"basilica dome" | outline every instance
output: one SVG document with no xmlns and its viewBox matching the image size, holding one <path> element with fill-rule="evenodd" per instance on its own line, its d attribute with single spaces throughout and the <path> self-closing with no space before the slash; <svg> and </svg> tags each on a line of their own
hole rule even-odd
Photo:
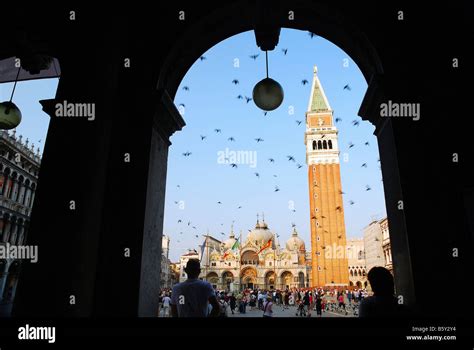
<svg viewBox="0 0 474 350">
<path fill-rule="evenodd" d="M 250 231 L 246 239 L 254 243 L 256 242 L 259 243 L 266 243 L 271 239 L 273 238 L 273 233 L 269 230 L 267 224 L 263 221 L 261 224 L 258 220 L 257 223 L 254 229 Z"/>
<path fill-rule="evenodd" d="M 298 236 L 296 229 L 294 229 L 291 238 L 287 240 L 286 245 L 286 249 L 289 251 L 304 251 L 305 249 L 305 245 L 304 241 L 300 238 Z"/>
<path fill-rule="evenodd" d="M 233 233 L 232 232 L 228 239 L 223 242 L 224 249 L 227 250 L 232 248 L 236 241 L 235 237 Z"/>
</svg>

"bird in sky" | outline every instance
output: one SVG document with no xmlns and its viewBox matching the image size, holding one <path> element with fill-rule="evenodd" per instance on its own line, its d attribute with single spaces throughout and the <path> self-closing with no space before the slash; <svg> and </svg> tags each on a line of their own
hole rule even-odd
<svg viewBox="0 0 474 350">
<path fill-rule="evenodd" d="M 298 120 L 296 120 L 297 125 L 301 125 L 302 121 Z"/>
<path fill-rule="evenodd" d="M 304 79 L 301 81 L 302 85 L 305 85 L 309 83 L 310 82 L 306 79 Z"/>
<path fill-rule="evenodd" d="M 309 35 L 311 39 L 316 36 L 318 36 L 314 33 L 309 31 L 308 34 Z"/>
<path fill-rule="evenodd" d="M 266 111 L 263 112 L 264 116 L 265 116 L 269 113 Z"/>
<path fill-rule="evenodd" d="M 217 204 L 222 204 L 222 202 L 220 201 L 218 201 Z"/>
<path fill-rule="evenodd" d="M 177 188 L 180 188 L 180 185 L 178 183 Z"/>
<path fill-rule="evenodd" d="M 243 207 L 241 206 L 240 206 L 236 209 L 241 209 Z"/>
<path fill-rule="evenodd" d="M 272 158 L 267 159 L 271 162 L 269 163 L 273 163 L 276 161 Z"/>
<path fill-rule="evenodd" d="M 197 229 L 196 226 L 192 226 L 193 229 Z"/>
<path fill-rule="evenodd" d="M 259 54 L 256 54 L 248 56 L 254 60 L 256 60 L 259 56 Z"/>
<path fill-rule="evenodd" d="M 340 118 L 336 117 L 335 120 L 336 123 L 340 122 L 343 120 Z"/>
<path fill-rule="evenodd" d="M 221 129 L 215 129 L 213 130 L 217 133 L 221 133 Z"/>
<path fill-rule="evenodd" d="M 289 155 L 288 157 L 287 155 L 288 161 L 292 161 L 295 162 L 295 158 L 293 156 Z"/>
<path fill-rule="evenodd" d="M 198 58 L 202 61 L 208 59 L 204 56 L 200 56 L 200 58 Z"/>
<path fill-rule="evenodd" d="M 366 146 L 369 146 L 369 142 L 367 140 L 365 143 Z"/>
<path fill-rule="evenodd" d="M 261 138 L 256 138 L 255 140 L 257 143 L 265 141 Z"/>
<path fill-rule="evenodd" d="M 242 95 L 238 95 L 237 98 L 238 99 L 243 99 L 243 96 Z"/>
<path fill-rule="evenodd" d="M 282 51 L 284 54 L 285 55 L 287 55 L 288 49 L 283 48 Z"/>
<path fill-rule="evenodd" d="M 302 165 L 298 163 L 297 166 L 298 169 L 302 168 Z"/>
<path fill-rule="evenodd" d="M 179 218 L 178 223 L 181 223 L 183 221 L 180 219 Z"/>
<path fill-rule="evenodd" d="M 277 192 L 281 190 L 277 187 L 279 186 L 275 186 L 275 188 L 274 192 Z"/>
<path fill-rule="evenodd" d="M 252 98 L 245 96 L 245 99 L 248 104 L 251 100 L 252 102 Z"/>
<path fill-rule="evenodd" d="M 224 232 L 220 232 L 221 235 L 225 235 L 225 233 Z"/>
<path fill-rule="evenodd" d="M 186 157 L 190 156 L 192 153 L 188 151 L 186 153 L 185 151 L 182 155 Z"/>
<path fill-rule="evenodd" d="M 349 148 L 355 147 L 354 146 L 354 145 L 351 141 L 349 144 Z"/>
<path fill-rule="evenodd" d="M 296 226 L 296 224 L 295 223 L 291 223 L 292 228 L 295 228 Z"/>
<path fill-rule="evenodd" d="M 365 163 L 364 163 L 360 166 L 366 168 L 367 168 L 367 164 Z"/>
<path fill-rule="evenodd" d="M 354 205 L 356 203 L 354 201 L 350 200 L 349 203 L 350 205 Z"/>
<path fill-rule="evenodd" d="M 351 87 L 347 84 L 343 87 L 343 90 L 346 90 L 351 91 Z"/>
<path fill-rule="evenodd" d="M 273 177 L 277 178 L 276 177 L 278 176 L 274 174 Z"/>
<path fill-rule="evenodd" d="M 255 174 L 255 176 L 259 178 L 260 176 L 261 175 L 257 172 L 253 173 Z"/>
<path fill-rule="evenodd" d="M 187 86 L 183 86 L 183 88 L 182 89 L 186 91 L 189 91 L 189 87 Z"/>
<path fill-rule="evenodd" d="M 235 140 L 235 138 L 234 137 L 230 137 L 229 136 L 228 141 L 234 142 Z"/>
<path fill-rule="evenodd" d="M 191 221 L 188 221 L 187 225 L 190 226 L 191 225 Z"/>
<path fill-rule="evenodd" d="M 236 168 L 239 166 L 235 163 L 231 163 L 230 165 L 232 168 Z"/>
<path fill-rule="evenodd" d="M 235 79 L 233 81 L 232 79 L 232 83 L 235 85 L 238 85 L 239 84 L 239 80 Z"/>
<path fill-rule="evenodd" d="M 371 189 L 372 188 L 368 185 L 366 185 L 366 191 L 370 191 Z"/>
<path fill-rule="evenodd" d="M 185 104 L 181 103 L 180 102 L 179 106 L 185 108 Z"/>
<path fill-rule="evenodd" d="M 355 120 L 352 121 L 353 126 L 359 126 L 359 121 Z"/>
<path fill-rule="evenodd" d="M 207 137 L 205 135 L 200 135 L 201 140 L 203 140 Z"/>
<path fill-rule="evenodd" d="M 175 205 L 176 204 L 180 203 L 178 201 L 174 201 Z"/>
<path fill-rule="evenodd" d="M 197 238 L 199 238 L 199 236 L 197 235 L 194 236 Z"/>
</svg>

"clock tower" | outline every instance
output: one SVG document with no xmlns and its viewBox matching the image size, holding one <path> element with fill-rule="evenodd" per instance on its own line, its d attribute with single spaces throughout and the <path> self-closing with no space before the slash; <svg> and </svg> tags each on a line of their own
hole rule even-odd
<svg viewBox="0 0 474 350">
<path fill-rule="evenodd" d="M 317 69 L 315 65 L 311 93 L 306 118 L 305 144 L 306 148 L 306 161 L 308 165 L 308 170 L 310 209 L 312 282 L 312 286 L 317 287 L 334 284 L 348 285 L 349 281 L 348 263 L 346 255 L 346 240 L 342 191 L 340 172 L 338 140 L 338 131 L 334 124 L 332 111 L 317 74 Z"/>
</svg>

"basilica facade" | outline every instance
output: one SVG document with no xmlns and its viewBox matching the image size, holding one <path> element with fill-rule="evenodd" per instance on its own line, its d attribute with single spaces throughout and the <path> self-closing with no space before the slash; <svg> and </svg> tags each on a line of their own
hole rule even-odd
<svg viewBox="0 0 474 350">
<path fill-rule="evenodd" d="M 311 285 L 310 276 L 311 263 L 310 256 L 306 251 L 305 243 L 299 236 L 294 227 L 291 238 L 286 241 L 285 246 L 281 247 L 277 235 L 270 230 L 266 222 L 257 220 L 255 227 L 245 237 L 241 234 L 237 238 L 232 228 L 228 239 L 222 242 L 209 235 L 205 235 L 205 240 L 200 250 L 197 254 L 201 262 L 201 273 L 200 278 L 209 281 L 216 289 L 236 291 L 246 288 L 254 289 L 258 288 L 270 290 L 275 289 L 283 289 L 295 287 L 307 287 Z"/>
</svg>

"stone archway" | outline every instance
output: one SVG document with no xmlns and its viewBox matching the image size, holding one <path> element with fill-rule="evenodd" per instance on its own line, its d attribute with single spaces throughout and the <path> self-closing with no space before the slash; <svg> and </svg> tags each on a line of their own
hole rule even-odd
<svg viewBox="0 0 474 350">
<path fill-rule="evenodd" d="M 154 272 L 159 263 L 153 257 L 160 248 L 162 225 L 157 218 L 162 218 L 168 137 L 183 124 L 171 100 L 188 67 L 206 50 L 227 37 L 252 28 L 255 8 L 248 2 L 243 4 L 222 5 L 215 10 L 205 5 L 198 13 L 179 34 L 183 41 L 169 39 L 163 43 L 163 51 L 172 53 L 167 57 L 150 57 L 148 49 L 146 55 L 140 56 L 140 49 L 135 52 L 145 64 L 132 73 L 121 73 L 122 67 L 111 66 L 109 71 L 92 72 L 81 64 L 89 58 L 85 55 L 74 57 L 74 50 L 63 53 L 66 80 L 62 79 L 58 94 L 61 99 L 85 95 L 93 100 L 105 96 L 103 100 L 98 100 L 104 110 L 110 110 L 93 127 L 80 125 L 68 126 L 52 119 L 44 163 L 41 170 L 43 177 L 29 236 L 44 247 L 44 259 L 41 265 L 28 267 L 18 310 L 18 315 L 44 315 L 53 313 L 83 316 L 94 314 L 146 315 L 152 308 L 160 279 Z M 369 41 L 378 38 L 375 32 L 362 33 L 355 28 L 357 21 L 343 10 L 308 1 L 281 1 L 282 9 L 290 6 L 299 12 L 293 24 L 283 20 L 282 26 L 311 31 L 323 36 L 345 50 L 358 64 L 370 85 L 360 112 L 364 119 L 371 119 L 376 126 L 380 144 L 385 144 L 381 150 L 382 172 L 391 176 L 386 191 L 391 190 L 393 202 L 403 197 L 396 165 L 398 161 L 394 142 L 400 135 L 400 128 L 394 136 L 390 121 L 377 123 L 374 115 L 381 93 L 382 70 L 373 45 Z M 394 258 L 397 292 L 406 296 L 407 303 L 414 303 L 410 256 L 407 247 L 405 214 L 387 205 L 391 228 L 400 238 L 393 239 Z M 86 302 L 74 310 L 55 304 L 56 297 L 75 286 L 76 281 L 68 280 L 54 291 L 38 291 L 36 295 L 30 295 L 42 276 L 50 275 L 59 268 L 64 275 L 83 266 L 92 278 L 80 281 Z M 95 179 L 78 188 L 82 202 L 94 203 L 82 212 L 87 219 L 85 226 L 78 218 L 60 217 L 52 223 L 48 216 L 48 212 L 60 212 L 64 209 L 58 204 L 70 199 L 70 183 L 81 183 L 81 179 Z M 116 107 L 115 98 L 133 94 L 135 88 L 126 88 L 141 81 L 143 77 L 145 82 L 139 86 L 130 102 L 130 109 Z M 123 166 L 123 160 L 111 155 L 123 153 L 125 148 L 136 155 L 133 172 Z M 132 251 L 139 254 L 133 262 L 125 262 L 114 253 L 125 246 L 132 246 Z M 58 268 L 53 247 L 57 244 L 65 244 L 63 266 Z M 135 135 L 130 135 L 128 123 L 131 111 L 144 118 L 137 118 Z M 57 166 L 61 163 L 73 170 L 67 179 L 61 179 Z M 135 283 L 125 286 L 118 282 L 122 274 L 114 271 L 125 271 Z M 128 297 L 135 301 L 117 311 L 116 304 Z M 146 90 L 143 86 L 152 86 L 159 75 L 158 92 Z M 71 233 L 67 239 L 62 237 L 63 227 L 71 227 Z M 105 93 L 101 82 L 111 80 L 109 92 Z M 159 68 L 150 72 L 151 62 L 161 62 Z M 63 157 L 62 149 L 67 149 L 70 160 Z M 117 217 L 128 217 L 127 221 L 115 222 Z M 91 142 L 80 144 L 85 134 Z M 132 187 L 126 180 L 136 177 Z M 120 90 L 114 83 L 115 79 L 121 81 Z M 78 158 L 82 160 L 81 167 L 75 167 Z M 121 295 L 110 293 L 121 288 Z M 88 244 L 74 245 L 70 242 L 83 242 Z M 55 194 L 57 187 L 66 189 Z M 148 178 L 159 180 L 150 182 L 147 189 Z M 159 232 L 154 238 L 148 232 Z M 49 237 L 42 237 L 44 232 L 50 232 Z M 130 239 L 129 231 L 137 233 Z M 107 52 L 108 45 L 98 54 Z M 142 145 L 135 141 L 144 139 Z M 84 84 L 84 76 L 90 77 Z M 146 212 L 143 220 L 143 207 Z M 105 295 L 112 296 L 106 300 Z"/>
<path fill-rule="evenodd" d="M 234 277 L 231 271 L 225 271 L 222 275 L 222 287 L 228 291 L 231 289 L 231 285 L 234 281 Z"/>
<path fill-rule="evenodd" d="M 293 274 L 292 273 L 288 271 L 283 271 L 285 272 L 282 272 L 280 277 L 281 281 L 281 289 L 288 289 L 295 286 Z"/>
<path fill-rule="evenodd" d="M 251 267 L 247 267 L 241 271 L 241 284 L 242 288 L 256 289 L 258 286 L 257 270 L 255 268 Z"/>
<path fill-rule="evenodd" d="M 274 271 L 269 271 L 265 274 L 264 279 L 264 289 L 269 290 L 277 289 L 276 288 L 277 286 L 276 275 Z"/>
</svg>

